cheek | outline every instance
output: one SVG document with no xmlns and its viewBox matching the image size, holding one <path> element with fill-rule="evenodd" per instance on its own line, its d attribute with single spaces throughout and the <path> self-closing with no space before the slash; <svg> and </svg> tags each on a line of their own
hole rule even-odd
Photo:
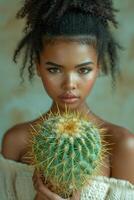
<svg viewBox="0 0 134 200">
<path fill-rule="evenodd" d="M 91 80 L 88 80 L 85 87 L 85 90 L 88 91 L 91 89 L 94 84 L 95 81 Z"/>
<path fill-rule="evenodd" d="M 54 80 L 50 79 L 49 79 L 45 77 L 44 79 L 43 77 L 43 81 L 44 87 L 47 89 L 55 87 L 54 86 Z"/>
<path fill-rule="evenodd" d="M 95 83 L 97 75 L 97 73 L 93 74 L 92 74 L 87 78 L 85 88 L 86 91 L 90 91 Z"/>
<path fill-rule="evenodd" d="M 55 77 L 52 77 L 46 73 L 44 73 L 42 77 L 42 81 L 45 87 L 53 87 L 56 83 L 55 79 L 53 78 Z"/>
<path fill-rule="evenodd" d="M 45 88 L 49 88 L 49 87 L 53 86 L 53 81 L 51 79 L 43 78 L 43 83 L 45 87 Z"/>
<path fill-rule="evenodd" d="M 43 77 L 42 80 L 43 84 L 45 89 L 49 95 L 52 94 L 54 94 L 58 89 L 58 81 L 57 81 L 53 78 Z"/>
</svg>

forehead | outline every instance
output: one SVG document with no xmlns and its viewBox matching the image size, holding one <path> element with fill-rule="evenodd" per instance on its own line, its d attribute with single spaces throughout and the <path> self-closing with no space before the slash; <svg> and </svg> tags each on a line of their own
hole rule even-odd
<svg viewBox="0 0 134 200">
<path fill-rule="evenodd" d="M 57 41 L 50 43 L 45 43 L 45 41 L 43 45 L 44 47 L 41 53 L 41 57 L 48 59 L 61 60 L 59 61 L 64 62 L 66 60 L 76 60 L 81 61 L 82 59 L 84 60 L 89 58 L 95 59 L 96 57 L 96 50 L 92 45 L 84 44 L 83 44 L 79 42 L 73 41 L 69 41 L 57 40 Z"/>
</svg>

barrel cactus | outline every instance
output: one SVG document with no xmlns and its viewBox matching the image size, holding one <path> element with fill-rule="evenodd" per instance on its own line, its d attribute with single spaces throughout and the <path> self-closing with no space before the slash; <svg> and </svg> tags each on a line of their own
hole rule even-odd
<svg viewBox="0 0 134 200">
<path fill-rule="evenodd" d="M 59 113 L 50 115 L 44 119 L 44 118 L 38 123 L 34 126 L 32 126 L 30 148 L 29 155 L 31 156 L 31 160 L 36 169 L 40 170 L 43 175 L 44 179 L 43 178 L 44 183 L 48 183 L 52 186 L 51 190 L 56 193 L 65 198 L 70 196 L 77 190 L 81 190 L 85 186 L 90 183 L 91 179 L 99 173 L 102 161 L 107 150 L 103 141 L 104 130 L 96 126 L 96 124 L 89 120 L 89 117 L 74 112 L 66 112 L 61 114 Z"/>
</svg>

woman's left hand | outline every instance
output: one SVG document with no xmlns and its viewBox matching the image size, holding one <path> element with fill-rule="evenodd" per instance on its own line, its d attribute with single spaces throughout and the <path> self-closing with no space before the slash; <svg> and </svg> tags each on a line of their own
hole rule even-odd
<svg viewBox="0 0 134 200">
<path fill-rule="evenodd" d="M 47 188 L 47 185 L 44 185 L 41 179 L 41 177 L 40 173 L 39 173 L 35 171 L 33 175 L 33 183 L 34 187 L 37 192 L 36 196 L 34 200 L 66 200 L 64 199 L 55 193 L 51 191 L 51 190 Z M 81 193 L 78 192 L 74 193 L 72 197 L 69 199 L 67 200 L 80 200 L 80 194 Z"/>
</svg>

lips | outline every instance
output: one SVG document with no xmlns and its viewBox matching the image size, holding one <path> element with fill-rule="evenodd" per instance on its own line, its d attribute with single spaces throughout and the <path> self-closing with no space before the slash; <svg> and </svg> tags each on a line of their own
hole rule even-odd
<svg viewBox="0 0 134 200">
<path fill-rule="evenodd" d="M 65 95 L 61 95 L 60 98 L 64 99 L 68 99 L 77 98 L 79 97 L 73 94 L 63 94 Z"/>
<path fill-rule="evenodd" d="M 70 103 L 68 104 L 72 103 L 76 103 L 74 102 L 78 101 L 78 99 L 79 97 L 73 94 L 63 94 L 65 95 L 61 95 L 60 98 L 64 103 Z"/>
</svg>

